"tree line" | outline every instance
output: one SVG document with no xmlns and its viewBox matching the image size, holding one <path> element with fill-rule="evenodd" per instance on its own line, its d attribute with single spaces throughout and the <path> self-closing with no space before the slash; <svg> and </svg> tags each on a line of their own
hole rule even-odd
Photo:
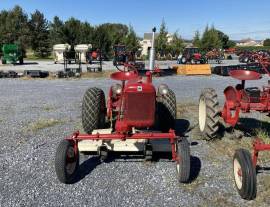
<svg viewBox="0 0 270 207">
<path fill-rule="evenodd" d="M 98 48 L 109 57 L 113 55 L 112 46 L 118 44 L 122 44 L 126 45 L 127 49 L 135 53 L 140 49 L 140 39 L 131 25 L 128 26 L 124 24 L 106 23 L 95 26 L 86 21 L 84 22 L 72 17 L 65 21 L 61 20 L 58 16 L 55 16 L 52 21 L 48 21 L 42 12 L 37 10 L 28 15 L 20 6 L 16 6 L 10 10 L 2 10 L 0 13 L 0 47 L 6 43 L 15 43 L 20 45 L 24 50 L 28 49 L 32 49 L 37 57 L 45 57 L 49 56 L 52 50 L 52 46 L 55 44 L 67 43 L 73 46 L 77 44 L 86 44 L 91 43 L 94 48 Z M 170 53 L 173 56 L 177 55 L 182 51 L 185 46 L 185 42 L 181 37 L 177 30 L 173 35 L 169 35 L 164 19 L 160 26 L 159 34 L 156 40 L 156 50 L 159 55 L 163 57 Z M 196 32 L 193 40 L 193 44 L 205 50 L 209 50 L 215 48 L 227 48 L 235 45 L 235 43 L 231 41 L 227 35 L 213 27 L 209 28 L 208 25 L 201 37 L 198 31 Z M 169 37 L 171 41 L 167 41 Z"/>
<path fill-rule="evenodd" d="M 94 26 L 87 22 L 83 22 L 72 17 L 66 21 L 63 21 L 56 15 L 51 22 L 46 19 L 43 13 L 37 10 L 29 15 L 23 11 L 23 10 L 20 6 L 16 6 L 10 10 L 2 10 L 0 13 L 0 47 L 6 43 L 12 43 L 19 44 L 24 49 L 32 49 L 37 57 L 48 57 L 54 44 L 68 43 L 73 46 L 77 44 L 86 44 L 91 43 L 94 48 L 99 48 L 105 53 L 109 55 L 112 53 L 112 46 L 116 44 L 125 44 L 128 50 L 133 51 L 137 51 L 140 46 L 139 43 L 139 38 L 132 27 L 122 24 L 117 24 L 107 23 L 95 26 Z"/>
</svg>

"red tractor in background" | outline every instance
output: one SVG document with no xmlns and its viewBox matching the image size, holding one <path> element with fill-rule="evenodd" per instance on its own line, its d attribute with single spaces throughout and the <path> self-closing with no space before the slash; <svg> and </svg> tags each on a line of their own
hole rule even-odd
<svg viewBox="0 0 270 207">
<path fill-rule="evenodd" d="M 174 93 L 167 85 L 162 84 L 156 89 L 152 82 L 152 75 L 151 71 L 146 72 L 146 77 L 139 76 L 136 68 L 132 65 L 126 63 L 121 67 L 117 67 L 119 71 L 111 74 L 111 79 L 119 81 L 110 87 L 106 103 L 104 92 L 98 88 L 90 88 L 85 92 L 82 103 L 82 124 L 86 134 L 83 134 L 78 131 L 74 132 L 72 135 L 61 141 L 57 149 L 55 161 L 55 168 L 58 179 L 63 183 L 72 183 L 78 172 L 79 174 L 79 153 L 94 153 L 99 155 L 102 161 L 108 157 L 110 151 L 130 151 L 143 152 L 146 160 L 151 160 L 154 151 L 167 151 L 166 146 L 162 140 L 168 141 L 168 145 L 172 155 L 172 158 L 176 163 L 177 180 L 181 182 L 188 182 L 190 173 L 190 147 L 187 139 L 183 136 L 177 135 L 174 129 L 176 114 L 176 98 Z M 150 61 L 153 65 L 154 59 L 154 51 L 150 57 Z M 155 29 L 153 29 L 153 41 L 155 34 Z M 154 48 L 154 40 L 151 47 Z"/>
<path fill-rule="evenodd" d="M 114 54 L 113 65 L 117 67 L 122 66 L 125 64 L 129 64 L 134 66 L 137 70 L 140 70 L 145 68 L 145 64 L 142 62 L 140 62 L 136 61 L 135 54 L 135 52 L 129 51 L 127 49 L 125 45 L 120 45 L 114 45 L 113 50 L 114 50 Z"/>
<path fill-rule="evenodd" d="M 199 48 L 195 47 L 186 47 L 183 52 L 182 56 L 179 57 L 178 62 L 180 64 L 189 64 L 187 63 L 194 64 L 205 64 L 206 62 L 206 60 L 204 56 L 200 53 Z"/>
<path fill-rule="evenodd" d="M 241 81 L 242 82 L 234 87 L 229 85 L 224 91 L 225 101 L 223 109 L 219 109 L 218 98 L 214 89 L 208 88 L 202 91 L 199 101 L 199 128 L 204 138 L 209 140 L 217 138 L 217 136 L 220 124 L 220 117 L 228 125 L 234 128 L 238 122 L 239 118 L 240 112 L 249 113 L 252 111 L 257 111 L 269 114 L 270 112 L 270 84 L 263 86 L 261 90 L 257 87 L 245 87 L 245 82 L 248 80 L 257 80 L 262 77 L 260 73 L 253 71 L 243 70 L 231 70 L 229 73 L 230 76 Z M 256 196 L 257 189 L 256 172 L 257 162 L 259 151 L 270 150 L 270 144 L 265 144 L 261 139 L 256 138 L 253 144 L 253 156 L 246 149 L 240 149 L 236 150 L 233 160 L 234 175 L 236 187 L 241 197 L 248 200 L 253 200 Z M 269 70 L 270 62 L 270 58 L 261 57 L 257 60 L 262 67 L 266 74 L 270 75 Z"/>
</svg>

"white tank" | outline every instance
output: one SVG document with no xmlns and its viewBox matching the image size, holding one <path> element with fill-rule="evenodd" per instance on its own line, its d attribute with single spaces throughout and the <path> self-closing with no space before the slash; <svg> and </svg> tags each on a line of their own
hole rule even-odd
<svg viewBox="0 0 270 207">
<path fill-rule="evenodd" d="M 53 52 L 54 58 L 54 62 L 57 63 L 64 60 L 64 55 L 63 55 L 65 51 L 69 51 L 71 47 L 69 44 L 57 44 L 53 46 Z"/>
<path fill-rule="evenodd" d="M 89 51 L 92 47 L 92 45 L 90 44 L 79 44 L 74 47 L 74 48 L 76 52 L 80 53 L 81 58 L 81 62 L 84 63 L 86 63 L 87 62 L 86 57 L 87 53 L 86 55 L 87 51 Z"/>
</svg>

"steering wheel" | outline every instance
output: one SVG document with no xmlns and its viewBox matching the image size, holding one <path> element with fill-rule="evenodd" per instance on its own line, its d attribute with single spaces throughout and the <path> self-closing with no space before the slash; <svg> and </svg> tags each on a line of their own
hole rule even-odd
<svg viewBox="0 0 270 207">
<path fill-rule="evenodd" d="M 138 73 L 137 68 L 133 65 L 128 63 L 124 63 L 123 66 L 123 68 L 118 67 L 121 66 L 116 64 L 115 66 L 120 72 L 124 72 L 133 71 L 136 73 Z"/>
</svg>

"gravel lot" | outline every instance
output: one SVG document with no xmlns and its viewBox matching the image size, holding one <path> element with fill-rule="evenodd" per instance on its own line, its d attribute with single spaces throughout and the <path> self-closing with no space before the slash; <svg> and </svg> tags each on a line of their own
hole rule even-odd
<svg viewBox="0 0 270 207">
<path fill-rule="evenodd" d="M 160 161 L 149 163 L 143 161 L 141 157 L 118 157 L 110 162 L 98 164 L 97 159 L 92 157 L 81 156 L 81 176 L 74 185 L 64 185 L 57 180 L 54 169 L 54 156 L 58 142 L 76 129 L 81 128 L 80 118 L 81 102 L 84 91 L 89 87 L 94 86 L 107 90 L 113 81 L 106 79 L 34 80 L 0 79 L 0 202 L 0 206 L 256 206 L 270 206 L 269 194 L 262 193 L 270 187 L 269 174 L 265 173 L 259 175 L 258 198 L 254 201 L 243 201 L 237 193 L 232 176 L 232 157 L 223 151 L 226 146 L 235 146 L 240 141 L 225 139 L 212 143 L 203 142 L 198 135 L 197 122 L 197 104 L 200 92 L 204 87 L 212 87 L 216 89 L 222 102 L 222 93 L 224 86 L 237 83 L 231 78 L 212 75 L 213 76 L 171 76 L 155 78 L 154 84 L 166 83 L 175 91 L 179 105 L 178 109 L 181 117 L 178 121 L 179 127 L 183 130 L 189 125 L 194 129 L 187 134 L 191 143 L 192 161 L 192 182 L 188 184 L 177 184 L 174 163 L 161 157 Z M 44 62 L 45 65 L 25 65 L 16 67 L 40 67 L 47 70 L 49 64 L 56 66 L 52 63 Z M 262 85 L 268 81 L 266 77 L 256 82 L 250 83 L 250 85 Z M 266 119 L 263 115 L 254 114 L 255 119 Z M 48 125 L 40 126 L 44 121 L 48 121 Z M 251 138 L 246 138 L 249 142 Z"/>
</svg>

